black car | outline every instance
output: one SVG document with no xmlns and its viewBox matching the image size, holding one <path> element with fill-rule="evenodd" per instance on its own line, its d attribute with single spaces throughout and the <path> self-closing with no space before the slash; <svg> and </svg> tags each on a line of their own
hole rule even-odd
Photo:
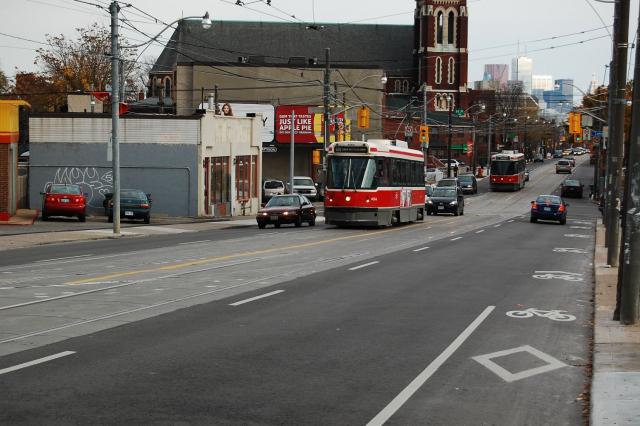
<svg viewBox="0 0 640 426">
<path fill-rule="evenodd" d="M 470 193 L 475 194 L 478 192 L 477 181 L 474 175 L 470 174 L 458 175 L 459 185 L 463 192 L 464 193 Z"/>
<path fill-rule="evenodd" d="M 132 189 L 122 189 L 120 192 L 120 215 L 121 219 L 142 219 L 146 224 L 150 224 L 150 214 L 152 201 L 151 194 L 147 194 L 140 190 Z M 108 217 L 108 222 L 113 222 L 113 193 L 105 194 L 105 200 Z"/>
<path fill-rule="evenodd" d="M 260 209 L 256 217 L 257 224 L 260 229 L 264 229 L 267 224 L 273 224 L 277 229 L 283 224 L 293 224 L 297 227 L 301 226 L 304 221 L 311 226 L 315 226 L 316 216 L 316 212 L 315 208 L 309 199 L 302 195 L 294 194 L 292 195 L 279 195 L 273 196 L 265 206 Z"/>
<path fill-rule="evenodd" d="M 536 200 L 531 202 L 531 214 L 530 219 L 531 223 L 535 223 L 539 220 L 549 220 L 558 221 L 562 225 L 566 224 L 567 210 L 568 206 L 561 197 L 552 195 L 539 195 Z"/>
<path fill-rule="evenodd" d="M 568 197 L 583 198 L 583 191 L 584 185 L 578 180 L 570 179 L 566 179 L 561 185 L 561 197 Z"/>
<path fill-rule="evenodd" d="M 452 213 L 456 216 L 464 214 L 464 196 L 461 189 L 458 187 L 436 187 L 431 197 L 427 203 L 427 215 L 436 215 L 440 213 Z"/>
</svg>

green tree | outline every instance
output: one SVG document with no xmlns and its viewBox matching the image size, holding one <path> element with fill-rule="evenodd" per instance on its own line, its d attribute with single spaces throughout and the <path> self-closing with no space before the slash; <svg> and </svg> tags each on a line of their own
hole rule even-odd
<svg viewBox="0 0 640 426">
<path fill-rule="evenodd" d="M 10 89 L 10 85 L 9 80 L 5 73 L 1 70 L 0 71 L 0 93 L 5 93 L 9 91 Z"/>
</svg>

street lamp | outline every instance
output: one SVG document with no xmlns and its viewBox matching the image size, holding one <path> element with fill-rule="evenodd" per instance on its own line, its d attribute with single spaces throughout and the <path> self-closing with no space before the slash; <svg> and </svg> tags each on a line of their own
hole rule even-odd
<svg viewBox="0 0 640 426">
<path fill-rule="evenodd" d="M 450 178 L 451 176 L 451 155 L 452 133 L 452 115 L 453 99 L 453 95 L 447 95 L 448 109 L 448 131 L 447 154 L 447 177 Z"/>
<path fill-rule="evenodd" d="M 113 193 L 112 202 L 113 232 L 116 236 L 120 234 L 120 166 L 119 143 L 118 135 L 119 129 L 119 113 L 120 95 L 119 91 L 120 71 L 120 48 L 134 48 L 143 46 L 157 40 L 161 34 L 174 24 L 184 20 L 193 19 L 201 19 L 203 29 L 209 29 L 212 24 L 208 11 L 203 17 L 188 17 L 178 19 L 167 25 L 156 35 L 147 41 L 136 45 L 120 46 L 118 42 L 118 32 L 119 28 L 118 15 L 120 8 L 118 1 L 113 1 L 109 7 L 111 19 L 111 39 L 112 91 L 111 95 L 112 101 L 112 133 L 111 137 L 112 147 L 112 157 Z"/>
<path fill-rule="evenodd" d="M 472 115 L 471 113 L 473 121 L 472 148 L 472 163 L 471 170 L 475 175 L 476 165 L 476 158 L 477 154 L 476 141 L 476 119 L 478 114 L 485 111 L 486 106 L 483 102 L 479 104 L 475 104 L 468 108 L 464 111 L 465 113 L 471 110 L 477 106 L 481 109 Z"/>
</svg>

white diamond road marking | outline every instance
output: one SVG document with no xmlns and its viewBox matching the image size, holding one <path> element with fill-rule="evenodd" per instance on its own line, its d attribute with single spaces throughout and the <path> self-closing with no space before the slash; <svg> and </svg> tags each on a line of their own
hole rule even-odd
<svg viewBox="0 0 640 426">
<path fill-rule="evenodd" d="M 491 371 L 503 380 L 509 383 L 562 368 L 568 365 L 549 355 L 542 352 L 528 345 L 479 356 L 471 357 L 476 361 Z M 515 354 L 522 352 L 526 352 L 538 358 L 547 363 L 547 365 L 522 371 L 517 373 L 512 373 L 502 367 L 496 363 L 492 361 L 492 359 Z"/>
</svg>

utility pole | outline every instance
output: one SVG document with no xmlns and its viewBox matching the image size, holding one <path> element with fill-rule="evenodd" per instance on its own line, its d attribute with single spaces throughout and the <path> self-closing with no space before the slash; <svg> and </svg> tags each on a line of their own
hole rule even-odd
<svg viewBox="0 0 640 426">
<path fill-rule="evenodd" d="M 477 153 L 476 144 L 476 122 L 477 114 L 472 114 L 473 125 L 472 142 L 472 168 L 471 170 L 474 175 L 476 174 L 476 157 Z"/>
<path fill-rule="evenodd" d="M 451 155 L 452 133 L 452 113 L 453 97 L 449 94 L 448 101 L 449 99 L 448 122 L 448 132 L 447 155 L 447 177 L 450 178 L 451 176 Z"/>
<path fill-rule="evenodd" d="M 334 133 L 334 141 L 338 143 L 339 137 L 338 116 L 339 113 L 335 113 L 334 115 L 333 113 Z M 337 81 L 335 82 L 334 83 L 334 91 L 335 95 L 334 100 L 334 104 L 337 108 L 339 95 L 338 94 L 338 85 Z"/>
<path fill-rule="evenodd" d="M 330 48 L 325 48 L 325 65 L 323 89 L 323 107 L 324 111 L 323 120 L 324 125 L 323 132 L 323 176 L 324 184 L 326 184 L 327 162 L 326 156 L 327 144 L 330 138 L 329 127 L 329 113 L 330 79 Z"/>
<path fill-rule="evenodd" d="M 629 21 L 629 10 L 630 4 L 629 0 L 618 0 L 615 4 L 613 54 L 613 63 L 610 75 L 609 96 L 610 113 L 609 118 L 610 137 L 609 141 L 607 165 L 606 240 L 608 250 L 607 257 L 607 263 L 614 267 L 619 266 L 620 240 L 620 222 L 619 218 L 620 188 L 620 179 L 622 163 L 624 132 L 624 114 L 626 102 L 625 96 L 626 92 L 626 79 Z"/>
<path fill-rule="evenodd" d="M 422 125 L 428 126 L 427 121 L 428 110 L 427 87 L 426 83 L 423 83 L 422 87 L 423 99 L 422 121 Z M 423 151 L 423 155 L 424 167 L 423 166 L 425 177 L 428 166 L 428 142 L 421 141 L 421 147 Z M 427 134 L 428 136 L 428 129 Z"/>
<path fill-rule="evenodd" d="M 489 118 L 488 127 L 487 148 L 487 176 L 489 176 L 490 172 L 491 159 L 492 137 L 492 117 L 490 114 Z"/>
<path fill-rule="evenodd" d="M 120 234 L 120 168 L 119 145 L 118 135 L 119 127 L 119 88 L 120 84 L 119 67 L 120 60 L 118 40 L 118 18 L 119 6 L 117 1 L 113 1 L 110 5 L 111 21 L 111 54 L 112 76 L 112 91 L 111 95 L 112 101 L 112 157 L 113 191 L 112 204 L 113 232 L 116 236 Z"/>
<path fill-rule="evenodd" d="M 632 325 L 640 320 L 639 304 L 640 300 L 640 260 L 639 256 L 640 250 L 640 181 L 640 54 L 636 49 L 634 79 L 632 117 L 631 118 L 632 125 L 628 156 L 628 165 L 626 179 L 625 202 L 625 228 L 622 271 L 623 269 L 620 296 L 620 321 L 626 325 Z M 636 37 L 640 36 L 640 29 L 639 27 Z M 638 21 L 640 25 L 640 14 Z"/>
<path fill-rule="evenodd" d="M 295 139 L 295 110 L 292 110 L 291 115 L 291 129 L 290 152 L 289 176 L 289 182 L 290 194 L 294 194 L 294 161 Z"/>
</svg>

